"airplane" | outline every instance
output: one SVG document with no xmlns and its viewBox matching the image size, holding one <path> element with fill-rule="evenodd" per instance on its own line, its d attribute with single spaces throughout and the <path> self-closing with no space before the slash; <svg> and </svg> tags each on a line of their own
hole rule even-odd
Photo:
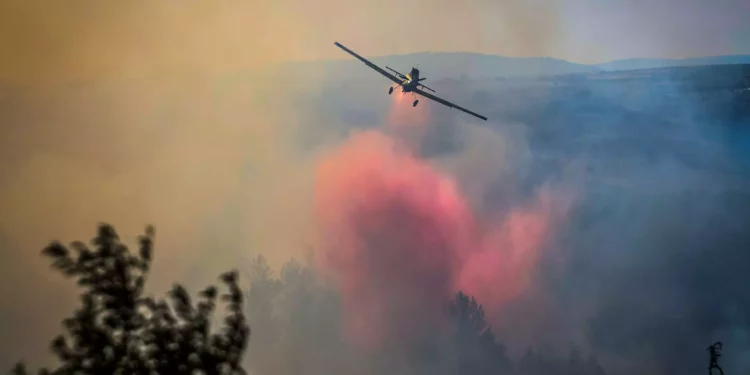
<svg viewBox="0 0 750 375">
<path fill-rule="evenodd" d="M 435 92 L 437 92 L 419 82 L 426 80 L 426 77 L 420 78 L 420 71 L 413 66 L 409 74 L 403 74 L 387 66 L 385 67 L 396 75 L 390 73 L 374 64 L 336 41 L 335 45 L 392 81 L 402 88 L 402 92 L 409 93 L 418 94 L 432 100 L 449 107 L 454 108 L 481 119 L 487 121 L 487 117 L 478 114 L 426 92 L 419 87 Z M 413 102 L 413 107 L 416 107 L 419 102 L 418 99 Z M 388 92 L 389 96 L 394 90 L 393 85 Z"/>
</svg>

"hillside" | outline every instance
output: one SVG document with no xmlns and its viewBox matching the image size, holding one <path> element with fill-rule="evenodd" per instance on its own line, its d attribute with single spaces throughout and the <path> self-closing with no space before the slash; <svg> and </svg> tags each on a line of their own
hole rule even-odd
<svg viewBox="0 0 750 375">
<path fill-rule="evenodd" d="M 416 53 L 412 54 L 368 58 L 379 66 L 388 66 L 406 74 L 410 68 L 418 64 L 424 75 L 431 80 L 462 77 L 471 78 L 485 78 L 503 76 L 534 76 L 552 74 L 580 73 L 594 71 L 594 67 L 552 58 L 516 58 L 470 53 Z M 361 77 L 363 64 L 353 58 L 349 59 L 308 62 L 292 62 L 283 64 L 282 68 L 291 74 L 300 74 L 316 76 L 342 76 L 348 78 Z"/>
<path fill-rule="evenodd" d="M 401 55 L 370 57 L 361 51 L 356 51 L 361 53 L 379 66 L 388 66 L 405 74 L 413 66 L 419 65 L 424 75 L 431 81 L 449 78 L 466 78 L 471 79 L 505 77 L 526 77 L 546 75 L 555 75 L 604 71 L 629 70 L 687 66 L 742 64 L 750 64 L 750 55 L 717 56 L 683 59 L 626 59 L 591 65 L 574 63 L 559 59 L 547 57 L 518 58 L 472 53 L 417 53 Z M 286 62 L 277 67 L 285 72 L 284 76 L 290 79 L 306 77 L 328 78 L 337 77 L 347 79 L 367 81 L 379 79 L 376 75 L 363 75 L 363 65 L 355 59 L 346 57 L 342 51 L 343 59 L 306 62 Z"/>
<path fill-rule="evenodd" d="M 750 64 L 750 55 L 728 55 L 724 56 L 711 56 L 694 58 L 676 59 L 656 59 L 638 58 L 618 60 L 602 64 L 595 65 L 600 69 L 609 71 L 620 70 L 650 69 L 651 68 L 678 67 L 697 66 L 719 65 L 742 64 Z"/>
</svg>

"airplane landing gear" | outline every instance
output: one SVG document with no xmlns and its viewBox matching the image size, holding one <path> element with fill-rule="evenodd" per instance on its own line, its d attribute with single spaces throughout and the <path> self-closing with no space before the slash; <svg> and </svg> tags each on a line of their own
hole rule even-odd
<svg viewBox="0 0 750 375">
<path fill-rule="evenodd" d="M 392 93 L 394 89 L 393 87 L 390 87 L 388 93 L 389 95 L 392 94 Z"/>
<path fill-rule="evenodd" d="M 419 100 L 415 100 L 413 103 L 413 107 L 416 107 L 419 102 Z"/>
</svg>

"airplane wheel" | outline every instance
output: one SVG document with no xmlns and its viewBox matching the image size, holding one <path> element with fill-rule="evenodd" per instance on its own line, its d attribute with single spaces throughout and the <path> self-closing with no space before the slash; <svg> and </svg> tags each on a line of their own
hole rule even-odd
<svg viewBox="0 0 750 375">
<path fill-rule="evenodd" d="M 390 86 L 388 94 L 391 95 L 389 94 L 393 94 L 392 93 L 394 89 L 395 88 L 391 87 Z"/>
<path fill-rule="evenodd" d="M 420 100 L 415 100 L 413 103 L 413 107 L 416 107 L 419 101 Z"/>
</svg>

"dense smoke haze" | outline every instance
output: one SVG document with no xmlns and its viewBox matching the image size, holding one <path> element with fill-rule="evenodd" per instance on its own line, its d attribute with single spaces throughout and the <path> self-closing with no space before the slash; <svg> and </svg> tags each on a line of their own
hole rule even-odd
<svg viewBox="0 0 750 375">
<path fill-rule="evenodd" d="M 198 286 L 226 267 L 253 269 L 258 254 L 264 254 L 280 283 L 291 286 L 295 268 L 282 267 L 292 256 L 304 264 L 311 255 L 315 283 L 327 286 L 309 298 L 292 291 L 271 293 L 273 323 L 264 323 L 258 312 L 249 356 L 263 374 L 291 371 L 289 355 L 304 356 L 321 372 L 346 369 L 369 357 L 369 371 L 405 369 L 392 355 L 446 330 L 442 305 L 461 289 L 483 304 L 494 334 L 515 359 L 532 346 L 564 356 L 571 347 L 596 355 L 610 373 L 639 371 L 662 374 L 705 367 L 705 347 L 716 339 L 725 342 L 725 370 L 746 370 L 748 315 L 746 283 L 748 237 L 744 230 L 749 188 L 742 111 L 727 116 L 726 104 L 675 75 L 618 86 L 571 81 L 554 87 L 535 80 L 504 86 L 501 81 L 483 87 L 485 98 L 473 105 L 494 119 L 482 126 L 427 102 L 411 109 L 410 98 L 396 94 L 384 103 L 387 86 L 364 88 L 352 95 L 349 86 L 323 88 L 324 96 L 310 97 L 306 87 L 280 95 L 280 88 L 260 92 L 248 84 L 253 76 L 199 83 L 187 78 L 159 86 L 155 82 L 132 81 L 113 87 L 91 85 L 67 89 L 54 96 L 7 90 L 5 123 L 15 124 L 12 140 L 4 149 L 3 207 L 4 295 L 3 332 L 16 340 L 4 341 L 4 364 L 21 358 L 44 360 L 47 341 L 75 302 L 73 290 L 47 272 L 37 252 L 49 239 L 87 239 L 92 224 L 109 216 L 132 238 L 146 222 L 160 229 L 152 290 L 157 294 L 177 279 Z M 434 83 L 435 88 L 458 98 L 462 89 L 448 81 Z M 278 316 L 303 315 L 294 326 Z M 57 127 L 43 126 L 65 120 L 67 131 Z M 25 283 L 34 274 L 43 282 Z M 30 146 L 45 152 L 24 153 Z"/>
<path fill-rule="evenodd" d="M 370 130 L 353 134 L 337 151 L 321 161 L 316 179 L 318 223 L 322 228 L 325 267 L 338 275 L 345 303 L 362 327 L 371 333 L 359 332 L 359 339 L 378 342 L 383 339 L 380 335 L 397 334 L 399 340 L 412 329 L 418 329 L 412 320 L 415 314 L 430 322 L 429 314 L 442 314 L 441 307 L 459 289 L 482 300 L 487 311 L 498 319 L 506 303 L 527 291 L 543 247 L 552 231 L 556 217 L 566 196 L 557 197 L 547 189 L 528 203 L 506 208 L 483 220 L 479 220 L 454 177 L 416 155 L 414 143 L 403 142 L 397 130 L 391 137 L 380 131 Z M 408 95 L 397 93 L 388 120 L 390 129 L 405 127 L 424 131 L 428 120 L 426 112 L 407 113 Z M 380 310 L 392 308 L 404 309 L 398 312 Z M 394 319 L 388 323 L 378 319 Z"/>
<path fill-rule="evenodd" d="M 360 63 L 362 79 L 328 75 L 290 79 L 277 61 L 338 56 L 330 42 L 346 35 L 354 49 L 367 55 L 414 51 L 413 40 L 423 40 L 424 50 L 469 50 L 519 56 L 551 56 L 579 61 L 602 61 L 626 54 L 671 57 L 746 51 L 742 19 L 746 2 L 727 2 L 725 7 L 683 6 L 664 0 L 643 18 L 632 5 L 605 5 L 582 0 L 566 7 L 516 1 L 475 1 L 442 10 L 422 1 L 403 9 L 398 1 L 385 8 L 330 0 L 313 10 L 301 2 L 214 6 L 199 1 L 174 12 L 166 3 L 129 7 L 79 2 L 80 7 L 13 1 L 0 5 L 1 54 L 14 57 L 0 61 L 0 299 L 0 367 L 9 369 L 16 360 L 49 363 L 49 343 L 78 302 L 76 288 L 52 272 L 38 253 L 50 240 L 88 240 L 97 222 L 113 223 L 126 242 L 134 244 L 144 225 L 154 224 L 158 234 L 148 293 L 161 294 L 175 281 L 196 290 L 230 267 L 240 270 L 253 332 L 246 362 L 256 375 L 316 374 L 451 373 L 460 362 L 448 306 L 460 290 L 483 306 L 488 327 L 473 327 L 498 341 L 490 346 L 496 373 L 546 358 L 601 364 L 609 374 L 665 374 L 706 372 L 708 345 L 719 339 L 725 344 L 721 363 L 728 375 L 750 371 L 750 232 L 750 146 L 747 65 L 578 74 L 514 79 L 512 72 L 495 77 L 430 80 L 439 95 L 489 117 L 485 124 L 424 99 L 413 109 L 411 95 L 387 95 L 388 84 Z M 434 24 L 408 23 L 414 10 Z M 426 31 L 455 20 L 454 26 L 428 36 Z M 414 61 L 429 78 L 431 61 Z M 345 7 L 350 17 L 328 17 Z"/>
</svg>

